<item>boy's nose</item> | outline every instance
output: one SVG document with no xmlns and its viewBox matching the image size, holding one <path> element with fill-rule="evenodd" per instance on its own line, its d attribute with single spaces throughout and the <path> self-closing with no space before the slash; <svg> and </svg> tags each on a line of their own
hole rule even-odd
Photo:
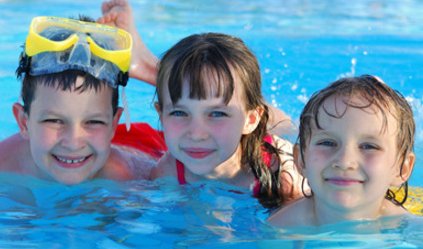
<svg viewBox="0 0 423 249">
<path fill-rule="evenodd" d="M 354 147 L 355 146 L 343 146 L 343 147 L 339 149 L 336 155 L 335 159 L 332 165 L 334 167 L 346 170 L 349 169 L 355 169 L 358 165 L 358 156 Z"/>
<path fill-rule="evenodd" d="M 79 126 L 72 126 L 67 128 L 63 136 L 62 142 L 61 144 L 68 149 L 73 151 L 78 150 L 84 147 L 85 145 L 84 133 L 85 133 L 83 128 Z"/>
</svg>

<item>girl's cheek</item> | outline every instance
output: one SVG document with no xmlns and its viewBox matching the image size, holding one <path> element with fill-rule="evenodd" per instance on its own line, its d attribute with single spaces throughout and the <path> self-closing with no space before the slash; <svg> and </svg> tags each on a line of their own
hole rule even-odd
<svg viewBox="0 0 423 249">
<path fill-rule="evenodd" d="M 164 119 L 162 120 L 162 124 L 164 131 L 164 132 L 168 133 L 171 135 L 176 135 L 182 132 L 184 127 L 186 127 L 187 126 L 183 122 L 172 119 Z"/>
</svg>

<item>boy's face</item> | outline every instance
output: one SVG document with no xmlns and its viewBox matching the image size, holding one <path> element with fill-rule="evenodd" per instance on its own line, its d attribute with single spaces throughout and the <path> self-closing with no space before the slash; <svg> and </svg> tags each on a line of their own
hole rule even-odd
<svg viewBox="0 0 423 249">
<path fill-rule="evenodd" d="M 96 175 L 105 165 L 110 153 L 112 138 L 120 115 L 120 111 L 113 117 L 111 100 L 112 96 L 112 89 L 108 87 L 103 87 L 96 92 L 94 89 L 88 89 L 83 92 L 75 91 L 64 91 L 55 88 L 38 85 L 30 109 L 30 115 L 24 114 L 21 127 L 23 136 L 29 140 L 32 158 L 38 168 L 38 177 L 48 176 L 59 182 L 67 184 L 77 184 Z M 76 87 L 82 84 L 84 78 L 78 77 L 76 83 Z"/>
<path fill-rule="evenodd" d="M 397 145 L 397 121 L 387 110 L 386 114 L 387 120 L 386 127 L 383 127 L 383 118 L 381 112 L 373 106 L 361 109 L 345 106 L 345 97 L 333 96 L 323 102 L 324 107 L 320 107 L 318 119 L 322 129 L 318 129 L 313 123 L 311 136 L 304 151 L 304 164 L 300 159 L 299 162 L 304 168 L 306 176 L 314 193 L 316 210 L 331 210 L 325 215 L 336 215 L 335 210 L 339 214 L 355 214 L 359 215 L 372 213 L 377 216 L 381 210 L 381 206 L 387 190 L 390 186 L 400 186 L 409 176 L 409 167 L 407 158 L 401 177 L 400 170 L 400 163 Z M 357 97 L 353 97 L 350 101 L 360 106 L 367 104 Z M 340 115 L 345 111 L 343 117 L 339 118 L 328 115 L 325 110 L 331 114 Z"/>
</svg>

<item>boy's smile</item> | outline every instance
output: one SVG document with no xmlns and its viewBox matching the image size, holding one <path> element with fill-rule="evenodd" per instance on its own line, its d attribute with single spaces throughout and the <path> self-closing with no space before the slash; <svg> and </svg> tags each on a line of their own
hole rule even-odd
<svg viewBox="0 0 423 249">
<path fill-rule="evenodd" d="M 67 184 L 76 184 L 94 176 L 105 164 L 110 154 L 110 144 L 118 119 L 113 117 L 111 104 L 112 90 L 108 87 L 103 87 L 97 90 L 87 89 L 82 92 L 78 90 L 66 91 L 38 84 L 34 99 L 31 105 L 30 112 L 27 116 L 26 125 L 28 130 L 27 135 L 30 143 L 32 156 L 41 174 L 53 178 L 57 181 Z M 77 77 L 76 88 L 83 83 L 83 77 Z"/>
<path fill-rule="evenodd" d="M 53 155 L 56 160 L 58 161 L 58 165 L 64 168 L 78 168 L 84 166 L 85 162 L 90 158 L 91 158 L 91 154 L 90 156 L 76 158 L 72 158 L 64 156 Z"/>
</svg>

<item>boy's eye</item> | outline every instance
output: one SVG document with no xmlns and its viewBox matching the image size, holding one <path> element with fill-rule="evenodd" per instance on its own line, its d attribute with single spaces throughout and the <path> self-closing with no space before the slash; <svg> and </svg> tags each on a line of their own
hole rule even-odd
<svg viewBox="0 0 423 249">
<path fill-rule="evenodd" d="M 105 122 L 101 120 L 91 120 L 87 121 L 87 124 L 92 125 L 106 125 L 106 122 Z"/>
<path fill-rule="evenodd" d="M 186 114 L 184 111 L 176 110 L 175 111 L 171 111 L 169 114 L 169 116 L 183 117 L 187 116 L 187 112 Z"/>
<path fill-rule="evenodd" d="M 367 143 L 363 143 L 365 144 L 360 145 L 360 148 L 364 150 L 379 150 L 380 148 L 380 147 L 374 144 Z"/>
<path fill-rule="evenodd" d="M 336 142 L 329 140 L 321 140 L 323 141 L 318 141 L 316 144 L 320 146 L 333 147 L 335 147 L 337 145 Z"/>
<path fill-rule="evenodd" d="M 214 111 L 210 113 L 209 116 L 212 117 L 216 118 L 219 117 L 226 117 L 230 116 L 226 113 L 221 111 Z"/>
<path fill-rule="evenodd" d="M 58 119 L 45 119 L 41 122 L 45 123 L 58 124 L 63 124 L 64 122 L 62 120 Z"/>
</svg>

